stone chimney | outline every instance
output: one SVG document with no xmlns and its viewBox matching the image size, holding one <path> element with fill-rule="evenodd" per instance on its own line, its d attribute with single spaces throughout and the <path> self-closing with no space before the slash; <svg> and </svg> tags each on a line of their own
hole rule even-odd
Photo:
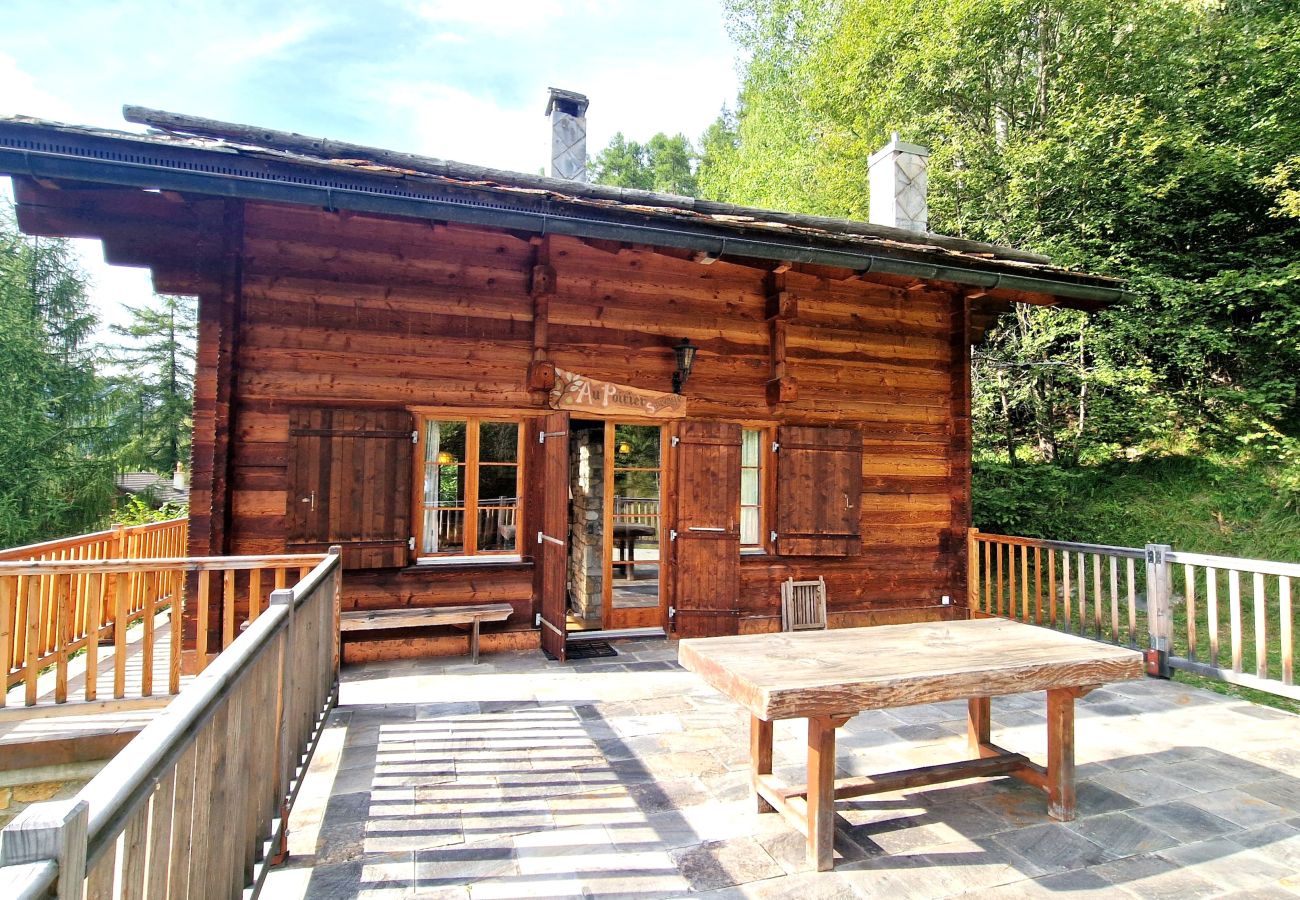
<svg viewBox="0 0 1300 900">
<path fill-rule="evenodd" d="M 889 143 L 869 158 L 869 221 L 873 224 L 889 226 L 923 233 L 927 231 L 928 214 L 927 197 L 927 173 L 929 150 L 922 146 L 901 142 L 897 132 L 893 132 Z"/>
<path fill-rule="evenodd" d="M 584 182 L 588 182 L 587 167 L 586 142 L 587 127 L 585 114 L 589 103 L 587 96 L 578 93 L 551 87 L 545 114 L 550 117 L 552 127 L 550 177 Z"/>
</svg>

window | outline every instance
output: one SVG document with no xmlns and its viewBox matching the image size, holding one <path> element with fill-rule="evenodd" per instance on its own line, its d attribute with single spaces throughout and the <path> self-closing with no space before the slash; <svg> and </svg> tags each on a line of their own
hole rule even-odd
<svg viewBox="0 0 1300 900">
<path fill-rule="evenodd" d="M 745 428 L 742 432 L 741 452 L 740 517 L 740 545 L 742 550 L 760 550 L 765 547 L 763 506 L 764 494 L 762 479 L 765 436 L 765 430 Z"/>
<path fill-rule="evenodd" d="M 468 556 L 517 553 L 520 512 L 522 431 L 518 422 L 471 419 L 425 419 L 420 430 L 421 447 L 420 512 L 418 520 L 417 549 L 421 556 Z"/>
</svg>

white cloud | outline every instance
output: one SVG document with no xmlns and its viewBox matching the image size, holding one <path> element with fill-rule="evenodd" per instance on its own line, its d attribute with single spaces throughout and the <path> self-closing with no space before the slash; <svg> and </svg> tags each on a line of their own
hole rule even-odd
<svg viewBox="0 0 1300 900">
<path fill-rule="evenodd" d="M 375 100 L 387 105 L 386 115 L 406 123 L 405 130 L 412 136 L 414 152 L 445 159 L 525 172 L 536 172 L 546 161 L 548 150 L 547 121 L 543 115 L 544 97 L 528 110 L 501 106 L 488 99 L 446 85 L 429 82 L 408 82 L 386 86 Z"/>
<path fill-rule="evenodd" d="M 38 87 L 35 79 L 19 67 L 17 60 L 4 52 L 0 52 L 0 85 L 4 86 L 0 94 L 0 115 L 21 114 L 70 122 L 78 121 L 74 106 Z"/>
<path fill-rule="evenodd" d="M 411 5 L 411 10 L 420 17 L 435 24 L 460 24 L 480 30 L 508 30 L 515 31 L 534 28 L 562 18 L 576 15 L 592 16 L 607 8 L 607 4 L 588 0 L 504 0 L 477 0 L 471 3 L 460 0 L 420 0 Z"/>
<path fill-rule="evenodd" d="M 306 41 L 330 24 L 330 19 L 301 14 L 282 25 L 262 31 L 246 32 L 239 30 L 217 41 L 210 39 L 202 43 L 202 54 L 209 60 L 216 61 L 233 69 L 264 59 L 274 57 L 293 47 Z"/>
<path fill-rule="evenodd" d="M 90 277 L 88 295 L 99 316 L 101 339 L 108 340 L 108 326 L 115 324 L 126 324 L 130 318 L 126 306 L 140 307 L 147 304 L 154 293 L 149 269 L 111 265 L 104 261 L 102 242 L 90 239 L 75 239 L 71 242 L 83 268 Z"/>
</svg>

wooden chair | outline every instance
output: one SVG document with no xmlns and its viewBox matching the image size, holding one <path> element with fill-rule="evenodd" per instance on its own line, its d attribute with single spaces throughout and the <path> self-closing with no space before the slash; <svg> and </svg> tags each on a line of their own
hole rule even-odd
<svg viewBox="0 0 1300 900">
<path fill-rule="evenodd" d="M 819 577 L 815 580 L 797 582 L 792 578 L 781 584 L 782 627 L 784 631 L 823 629 L 827 628 L 826 589 L 824 577 Z"/>
</svg>

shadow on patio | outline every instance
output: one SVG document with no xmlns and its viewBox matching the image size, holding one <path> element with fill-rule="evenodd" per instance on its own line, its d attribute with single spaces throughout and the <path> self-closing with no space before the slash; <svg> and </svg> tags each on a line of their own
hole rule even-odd
<svg viewBox="0 0 1300 900">
<path fill-rule="evenodd" d="M 1139 895 L 1218 896 L 1243 891 L 1300 892 L 1300 718 L 1172 683 L 1144 681 L 1097 690 L 1079 704 L 1079 819 L 1066 825 L 1048 819 L 1042 793 L 1011 778 L 970 781 L 840 803 L 836 871 L 818 874 L 805 869 L 803 839 L 777 815 L 756 816 L 748 785 L 747 719 L 739 709 L 672 664 L 673 644 L 628 641 L 618 657 L 559 666 L 531 654 L 503 654 L 472 670 L 458 661 L 377 663 L 345 671 L 341 699 L 294 812 L 290 862 L 267 884 L 277 897 L 664 897 L 696 893 L 756 897 L 948 896 L 972 892 L 1018 896 L 1128 892 Z M 965 703 L 952 703 L 864 713 L 847 723 L 840 740 L 840 773 L 863 774 L 944 760 L 965 740 Z M 994 725 L 1006 746 L 1041 756 L 1045 739 L 1041 694 L 994 700 Z M 777 724 L 776 761 L 784 777 L 802 779 L 802 722 Z"/>
</svg>

